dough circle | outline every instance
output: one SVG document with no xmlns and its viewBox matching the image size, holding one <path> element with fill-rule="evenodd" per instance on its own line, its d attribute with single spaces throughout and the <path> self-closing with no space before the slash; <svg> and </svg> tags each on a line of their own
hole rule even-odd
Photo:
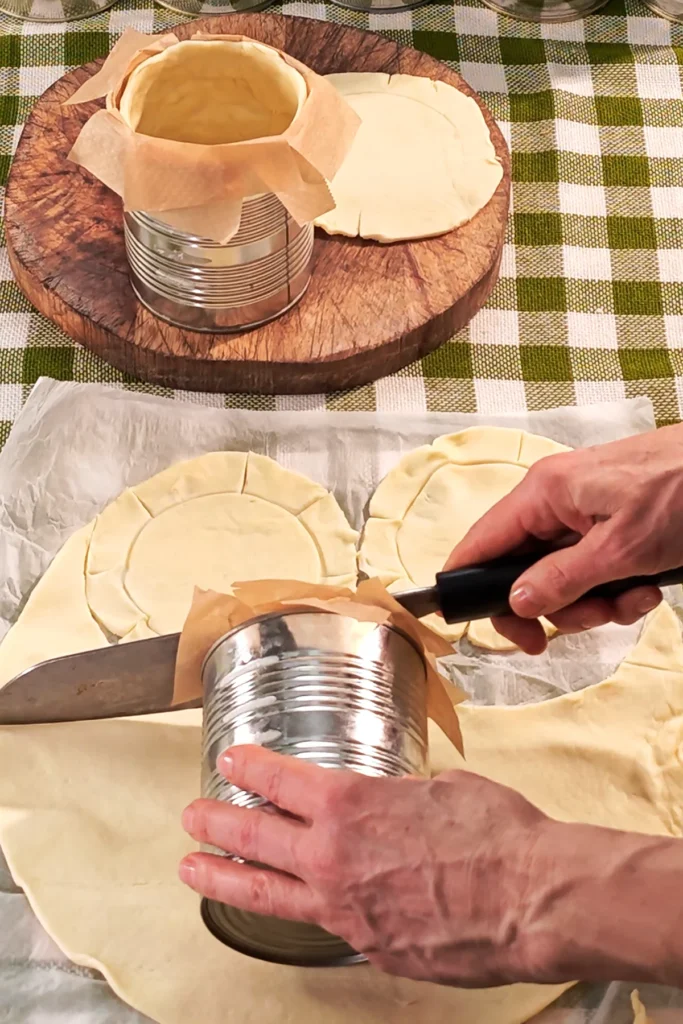
<svg viewBox="0 0 683 1024">
<path fill-rule="evenodd" d="M 318 218 L 316 224 L 330 234 L 363 237 L 383 242 L 430 237 L 443 234 L 471 220 L 488 203 L 502 179 L 503 169 L 498 159 L 484 117 L 475 100 L 446 83 L 416 76 L 373 73 L 351 73 L 326 76 L 361 118 L 361 125 L 348 155 L 330 186 L 337 207 Z"/>
<path fill-rule="evenodd" d="M 365 966 L 314 970 L 278 966 L 246 958 L 215 941 L 200 921 L 198 897 L 177 880 L 177 861 L 194 847 L 180 826 L 181 809 L 197 795 L 201 729 L 199 712 L 178 712 L 153 718 L 0 728 L 0 842 L 16 883 L 23 887 L 39 920 L 73 962 L 99 968 L 121 998 L 160 1024 L 293 1024 L 301 1021 L 337 1024 L 520 1024 L 551 1003 L 567 986 L 516 985 L 486 990 L 465 990 L 393 978 Z M 680 837 L 683 800 L 683 770 L 677 753 L 683 741 L 683 645 L 676 616 L 663 604 L 647 620 L 640 642 L 608 682 L 540 704 L 517 707 L 459 707 L 468 762 L 430 722 L 430 752 L 434 772 L 466 767 L 512 786 L 555 818 Z"/>
<path fill-rule="evenodd" d="M 315 539 L 293 514 L 272 502 L 246 494 L 224 494 L 198 497 L 167 509 L 143 527 L 130 548 L 124 584 L 132 599 L 146 614 L 150 628 L 160 634 L 172 631 L 175 623 L 183 619 L 191 602 L 194 586 L 224 592 L 237 580 L 273 578 L 275 566 L 278 577 L 318 582 L 321 578 L 321 566 Z"/>
<path fill-rule="evenodd" d="M 360 551 L 359 566 L 368 576 L 380 576 L 392 592 L 433 584 L 437 572 L 441 570 L 452 549 L 478 519 L 522 480 L 529 466 L 543 457 L 570 449 L 552 440 L 511 428 L 477 427 L 442 437 L 405 455 L 380 483 L 371 500 Z M 494 629 L 489 620 L 448 625 L 439 617 L 430 615 L 425 621 L 449 640 L 456 641 L 466 633 L 473 644 L 494 650 L 508 650 L 514 647 Z M 546 632 L 553 628 L 547 623 Z"/>
<path fill-rule="evenodd" d="M 307 89 L 304 77 L 273 49 L 253 41 L 192 39 L 180 42 L 145 60 L 131 73 L 120 100 L 119 109 L 124 122 L 141 134 L 181 142 L 208 145 L 232 143 L 278 135 L 288 128 L 306 97 Z"/>
<path fill-rule="evenodd" d="M 107 645 L 110 639 L 135 640 L 181 630 L 196 586 L 226 591 L 236 581 L 281 578 L 354 587 L 357 579 L 356 536 L 332 494 L 303 475 L 287 470 L 272 459 L 254 453 L 214 452 L 172 466 L 148 480 L 123 492 L 90 524 L 71 536 L 32 592 L 18 620 L 0 646 L 0 687 L 28 667 L 47 659 Z"/>
</svg>

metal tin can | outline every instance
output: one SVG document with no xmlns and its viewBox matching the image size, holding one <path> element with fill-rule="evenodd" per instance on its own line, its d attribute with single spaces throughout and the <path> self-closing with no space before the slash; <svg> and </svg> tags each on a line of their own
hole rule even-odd
<svg viewBox="0 0 683 1024">
<path fill-rule="evenodd" d="M 116 0 L 0 0 L 0 14 L 5 14 L 22 21 L 48 23 L 63 23 L 87 18 L 100 13 L 113 6 Z"/>
<path fill-rule="evenodd" d="M 313 224 L 298 225 L 273 193 L 244 200 L 238 233 L 225 244 L 178 231 L 144 212 L 124 212 L 124 232 L 133 288 L 140 301 L 158 317 L 183 328 L 207 332 L 227 332 L 247 329 L 276 318 L 294 305 L 303 295 L 310 281 L 314 234 Z"/>
<path fill-rule="evenodd" d="M 346 769 L 373 776 L 424 775 L 427 770 L 426 670 L 423 658 L 409 637 L 395 628 L 323 611 L 304 610 L 264 615 L 235 629 L 219 640 L 207 655 L 203 668 L 204 710 L 202 765 L 202 795 L 252 809 L 266 801 L 229 783 L 216 769 L 217 756 L 231 745 L 254 743 L 328 767 Z M 203 899 L 202 916 L 207 927 L 222 942 L 243 953 L 268 961 L 301 966 L 334 966 L 359 962 L 365 959 L 342 940 L 316 926 L 280 920 L 238 910 L 214 900 Z M 224 851 L 208 848 L 209 852 L 225 855 Z"/>
<path fill-rule="evenodd" d="M 337 6 L 352 10 L 374 14 L 388 14 L 395 13 L 419 7 L 431 2 L 431 0 L 397 0 L 331 0 L 331 2 Z"/>
<path fill-rule="evenodd" d="M 160 6 L 175 12 L 196 17 L 222 14 L 227 13 L 241 13 L 247 11 L 261 11 L 271 6 L 276 0 L 223 0 L 157 0 Z"/>
<path fill-rule="evenodd" d="M 486 5 L 495 11 L 519 20 L 540 23 L 562 23 L 580 20 L 604 7 L 608 0 L 482 0 Z"/>
</svg>

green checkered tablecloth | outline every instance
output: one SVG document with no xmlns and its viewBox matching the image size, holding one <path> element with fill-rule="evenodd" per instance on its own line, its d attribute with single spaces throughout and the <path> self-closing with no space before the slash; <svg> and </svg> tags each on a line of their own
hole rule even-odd
<svg viewBox="0 0 683 1024">
<path fill-rule="evenodd" d="M 357 14 L 326 3 L 289 2 L 271 10 L 369 28 L 428 52 L 459 70 L 491 107 L 512 149 L 513 204 L 500 280 L 486 308 L 459 335 L 430 356 L 392 377 L 349 393 L 301 397 L 224 396 L 175 393 L 177 399 L 249 408 L 502 411 L 524 410 L 647 394 L 653 401 L 659 423 L 683 419 L 683 27 L 656 17 L 636 0 L 616 0 L 583 22 L 539 27 L 500 16 L 474 1 L 454 5 L 432 4 L 397 14 Z M 0 16 L 0 174 L 4 183 L 22 125 L 37 96 L 69 68 L 105 54 L 127 25 L 149 32 L 166 29 L 182 19 L 147 0 L 121 0 L 111 11 L 65 26 L 22 24 Z M 127 379 L 81 348 L 31 308 L 13 282 L 4 247 L 0 249 L 0 438 L 4 439 L 32 383 L 41 375 L 152 390 Z"/>
</svg>

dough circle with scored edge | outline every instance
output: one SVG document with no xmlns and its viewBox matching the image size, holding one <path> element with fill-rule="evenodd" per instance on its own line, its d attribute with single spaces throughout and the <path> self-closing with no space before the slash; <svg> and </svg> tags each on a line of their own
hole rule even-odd
<svg viewBox="0 0 683 1024">
<path fill-rule="evenodd" d="M 234 582 L 268 578 L 288 578 L 319 584 L 356 586 L 356 535 L 333 495 L 308 478 L 285 468 L 266 456 L 242 452 L 214 452 L 174 465 L 146 481 L 124 491 L 94 521 L 71 536 L 37 584 L 19 618 L 0 646 L 0 686 L 39 661 L 108 645 L 111 640 L 136 640 L 181 630 L 192 600 L 194 586 L 226 592 Z"/>
<path fill-rule="evenodd" d="M 543 457 L 572 450 L 548 438 L 506 427 L 476 427 L 436 438 L 433 442 L 407 453 L 380 483 L 371 500 L 360 549 L 360 569 L 368 575 L 381 577 L 392 593 L 432 584 L 452 550 L 479 518 L 523 479 L 529 467 Z M 490 620 L 448 625 L 439 616 L 433 615 L 423 620 L 449 640 L 455 641 L 466 635 L 473 644 L 496 651 L 511 650 L 515 646 L 495 631 Z M 550 623 L 544 623 L 547 634 L 554 632 Z"/>
</svg>

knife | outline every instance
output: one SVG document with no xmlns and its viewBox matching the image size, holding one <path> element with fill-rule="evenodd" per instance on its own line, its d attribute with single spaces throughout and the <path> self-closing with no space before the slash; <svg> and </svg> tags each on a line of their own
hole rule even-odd
<svg viewBox="0 0 683 1024">
<path fill-rule="evenodd" d="M 0 689 L 0 725 L 38 724 L 150 714 L 201 706 L 201 700 L 173 706 L 171 702 L 179 633 L 117 645 L 45 661 L 23 672 Z M 521 574 L 547 553 L 537 551 L 437 574 L 435 585 L 393 595 L 404 608 L 419 618 L 439 611 L 448 624 L 510 614 L 509 597 L 512 587 Z M 683 566 L 650 576 L 634 576 L 597 586 L 586 593 L 585 597 L 613 598 L 637 586 L 664 586 L 683 583 Z"/>
</svg>

